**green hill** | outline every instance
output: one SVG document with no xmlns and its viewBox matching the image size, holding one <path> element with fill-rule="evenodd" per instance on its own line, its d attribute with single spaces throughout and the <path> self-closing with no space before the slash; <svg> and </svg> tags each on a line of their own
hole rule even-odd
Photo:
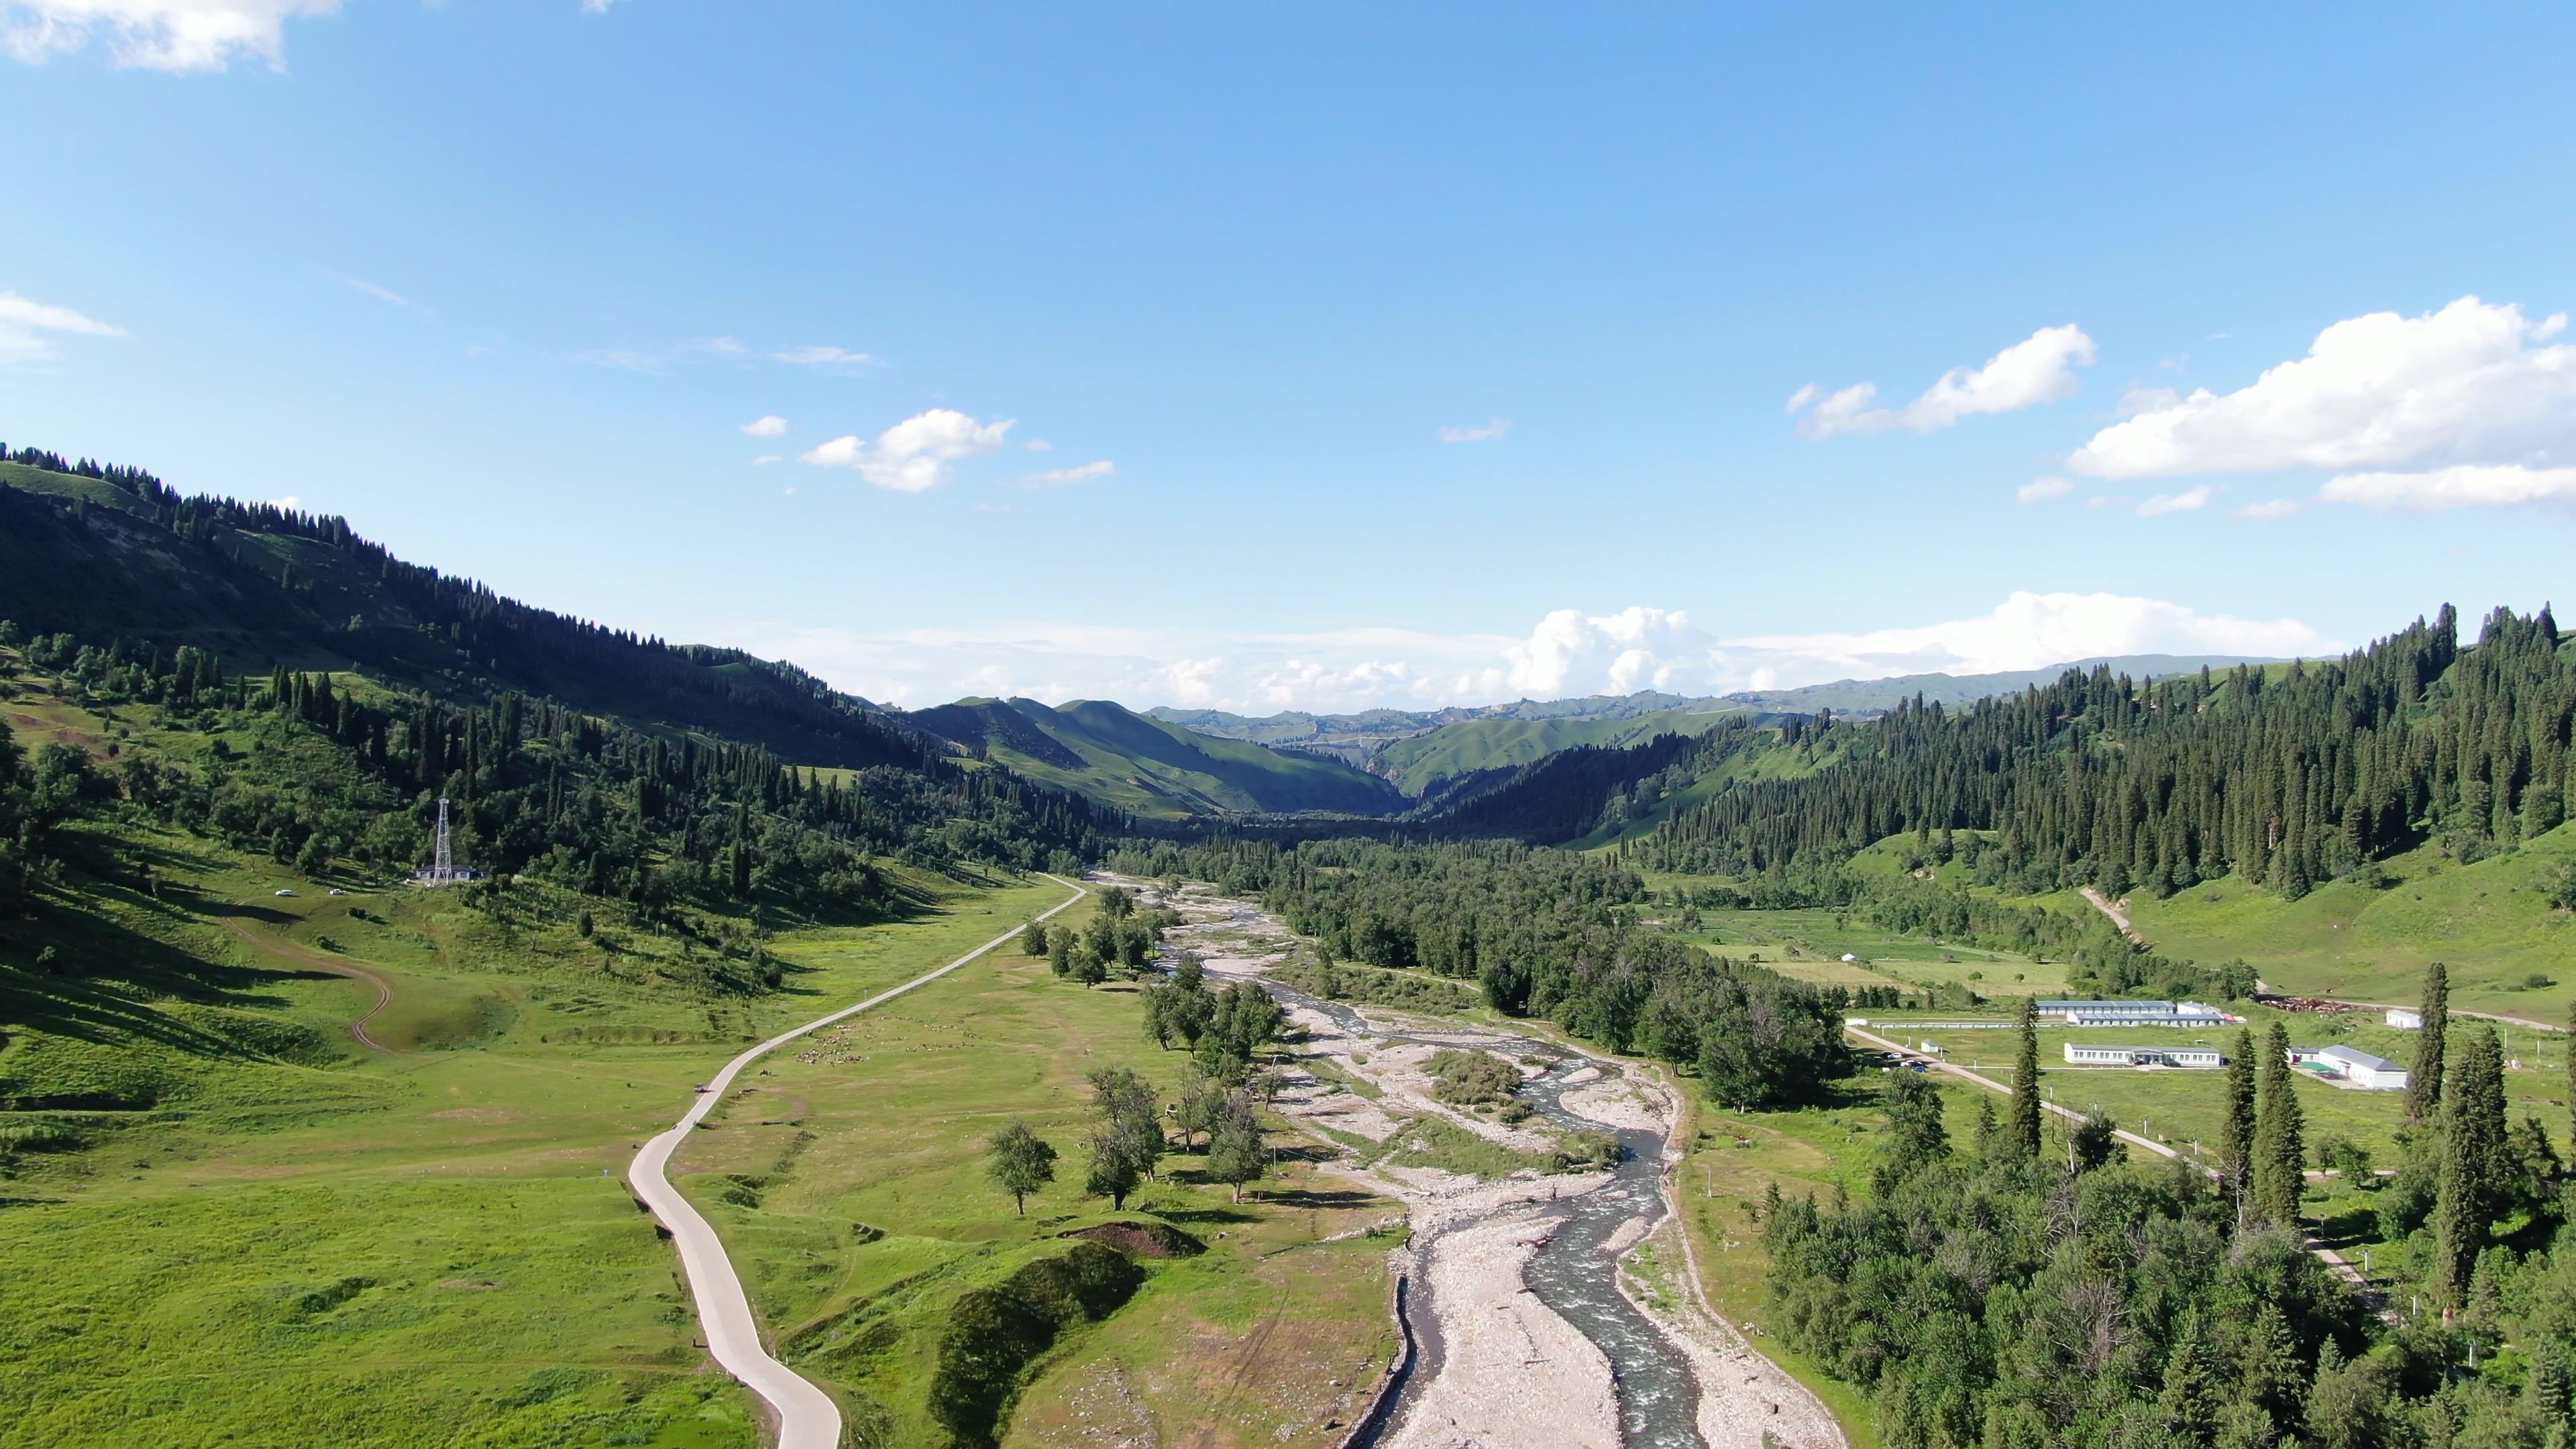
<svg viewBox="0 0 2576 1449">
<path fill-rule="evenodd" d="M 1727 704 L 1709 708 L 1661 710 L 1624 718 L 1570 716 L 1534 719 L 1494 717 L 1461 721 L 1383 744 L 1375 754 L 1370 767 L 1410 797 L 1421 798 L 1434 794 L 1446 782 L 1459 777 L 1532 764 L 1549 755 L 1579 747 L 1623 747 L 1668 734 L 1699 735 L 1746 714 L 1751 707 Z"/>
<path fill-rule="evenodd" d="M 1407 803 L 1392 785 L 1337 759 L 1203 734 L 1101 701 L 1076 701 L 1054 708 L 1030 699 L 971 699 L 899 716 L 910 727 L 966 747 L 1035 781 L 1073 791 L 1134 814 L 1164 818 L 1311 811 L 1363 815 L 1395 814 Z"/>
<path fill-rule="evenodd" d="M 836 691 L 797 668 L 730 649 L 674 644 L 524 605 L 475 582 L 404 561 L 353 532 L 347 521 L 222 498 L 183 497 L 146 473 L 115 469 L 91 476 L 18 462 L 0 462 L 0 615 L 33 635 L 56 632 L 207 649 L 233 670 L 361 671 L 395 685 L 452 694 L 510 690 L 539 694 L 664 733 L 696 731 L 757 743 L 799 762 L 845 767 L 919 764 L 926 744 L 866 701 Z"/>
</svg>

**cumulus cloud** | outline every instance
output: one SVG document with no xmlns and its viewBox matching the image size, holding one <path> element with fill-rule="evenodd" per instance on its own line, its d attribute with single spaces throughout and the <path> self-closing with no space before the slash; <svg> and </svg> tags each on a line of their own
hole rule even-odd
<svg viewBox="0 0 2576 1449">
<path fill-rule="evenodd" d="M 1480 426 L 1444 426 L 1438 429 L 1438 438 L 1442 443 L 1453 444 L 1498 440 L 1509 435 L 1513 424 L 1507 419 L 1495 418 Z"/>
<path fill-rule="evenodd" d="M 2214 491 L 2211 486 L 2203 485 L 2176 493 L 2153 495 L 2142 502 L 2136 510 L 2139 517 L 2152 517 L 2181 512 L 2196 511 L 2206 507 L 2212 499 Z"/>
<path fill-rule="evenodd" d="M 0 0 L 0 40 L 17 59 L 34 64 L 103 39 L 117 65 L 176 71 L 220 69 L 238 57 L 251 57 L 282 68 L 283 23 L 291 18 L 333 15 L 340 9 L 340 0 Z"/>
<path fill-rule="evenodd" d="M 774 360 L 794 364 L 819 367 L 882 366 L 882 360 L 869 354 L 831 345 L 808 345 L 783 349 L 770 354 Z"/>
<path fill-rule="evenodd" d="M 739 431 L 748 436 L 759 438 L 774 438 L 782 436 L 788 429 L 788 422 L 782 417 L 774 414 L 763 416 L 739 427 Z"/>
<path fill-rule="evenodd" d="M 1971 415 L 2009 412 L 2072 395 L 2081 384 L 2073 368 L 2095 361 L 2096 344 L 2074 324 L 2039 329 L 2031 337 L 2002 349 L 1982 367 L 1953 367 L 1919 397 L 1902 409 L 1875 407 L 1876 385 L 1864 382 L 1831 393 L 1812 383 L 1802 386 L 1786 403 L 1790 416 L 1806 413 L 1798 426 L 1807 437 L 1820 439 L 1838 434 L 1866 434 L 1898 429 L 1925 432 L 1946 428 Z"/>
<path fill-rule="evenodd" d="M 2273 366 L 2247 387 L 2223 395 L 2200 389 L 2102 429 L 2068 459 L 2072 469 L 2103 478 L 2145 478 L 2317 468 L 2382 478 L 2358 470 L 2449 470 L 2465 465 L 2533 464 L 2576 443 L 2576 346 L 2549 343 L 2567 326 L 2565 313 L 2532 320 L 2516 304 L 2490 305 L 2471 295 L 2417 317 L 2381 312 L 2337 322 L 2320 332 L 2305 357 Z"/>
<path fill-rule="evenodd" d="M 1105 459 L 1066 468 L 1047 470 L 1029 475 L 1019 480 L 1022 486 L 1032 488 L 1046 488 L 1072 486 L 1107 478 L 1115 475 L 1116 469 L 1113 460 Z"/>
<path fill-rule="evenodd" d="M 46 333 L 55 333 L 104 337 L 122 337 L 128 335 L 122 328 L 93 319 L 69 308 L 41 303 L 9 291 L 0 291 L 0 363 L 40 359 L 51 355 L 52 349 Z"/>
<path fill-rule="evenodd" d="M 872 445 L 853 434 L 834 439 L 800 454 L 800 460 L 810 465 L 850 467 L 876 486 L 896 491 L 924 492 L 952 482 L 955 461 L 1000 451 L 1014 420 L 984 423 L 956 410 L 941 408 L 920 413 L 886 430 Z"/>
<path fill-rule="evenodd" d="M 2372 472 L 2336 476 L 2322 486 L 2319 497 L 2331 501 L 2355 503 L 2374 508 L 2429 511 L 2508 506 L 2545 501 L 2576 501 L 2576 467 L 2537 468 L 2518 465 L 2477 466 L 2464 465 L 2423 472 Z"/>
<path fill-rule="evenodd" d="M 2018 592 L 1987 613 L 1964 619 L 1863 632 L 1727 637 L 1705 628 L 1686 611 L 1638 606 L 1600 615 L 1577 609 L 1551 610 L 1523 634 L 1441 634 L 1390 627 L 1280 634 L 1178 626 L 1092 626 L 1037 622 L 878 633 L 751 623 L 693 630 L 693 634 L 795 661 L 857 694 L 916 707 L 971 695 L 1115 699 L 1136 707 L 1165 704 L 1265 713 L 1285 709 L 1429 708 L 1658 689 L 1699 696 L 1935 671 L 1959 674 L 2032 669 L 2089 657 L 2145 653 L 2314 657 L 2340 646 L 2299 620 L 2245 620 L 2159 600 L 2114 595 Z"/>
<path fill-rule="evenodd" d="M 2067 478 L 2056 476 L 2043 476 L 2021 486 L 2016 492 L 2016 501 L 2026 504 L 2063 496 L 2071 492 L 2074 485 Z"/>
</svg>

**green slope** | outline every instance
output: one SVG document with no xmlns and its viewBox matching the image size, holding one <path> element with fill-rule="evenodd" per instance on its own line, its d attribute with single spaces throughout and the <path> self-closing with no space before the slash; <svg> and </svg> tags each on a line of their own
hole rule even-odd
<svg viewBox="0 0 2576 1449">
<path fill-rule="evenodd" d="M 1155 817 L 1315 811 L 1365 815 L 1394 814 L 1406 803 L 1390 784 L 1337 760 L 1192 732 L 1105 701 L 1076 701 L 1054 708 L 1030 699 L 969 699 L 900 716 L 905 724 L 976 750 L 1039 782 L 1065 788 L 1136 814 Z"/>
<path fill-rule="evenodd" d="M 2576 859 L 2576 825 L 2571 823 L 2505 852 L 2462 865 L 2431 845 L 2382 861 L 2380 870 L 2330 882 L 2295 901 L 2249 887 L 2237 877 L 2201 883 L 2159 901 L 2137 892 L 2126 906 L 2136 929 L 2164 955 L 2210 961 L 2243 956 L 2275 990 L 2400 1003 L 2416 1000 L 2423 967 L 2438 959 L 2449 966 L 2453 1005 L 2475 1010 L 2565 1023 L 2571 986 L 2576 986 L 2576 917 L 2548 905 L 2544 889 Z M 2534 973 L 2556 981 L 2554 987 L 2530 983 Z"/>
<path fill-rule="evenodd" d="M 1582 746 L 1623 747 L 1666 734 L 1701 734 L 1743 712 L 1745 707 L 1723 706 L 1714 709 L 1664 710 L 1622 719 L 1570 717 L 1538 719 L 1487 718 L 1458 722 L 1383 745 L 1373 761 L 1376 770 L 1407 795 L 1420 799 L 1446 780 L 1483 771 L 1528 765 L 1554 753 Z"/>
<path fill-rule="evenodd" d="M 800 762 L 850 767 L 918 763 L 923 743 L 887 726 L 886 714 L 790 666 L 727 649 L 667 644 L 521 604 L 472 582 L 406 563 L 350 531 L 346 521 L 158 490 L 149 496 L 107 480 L 0 462 L 0 617 L 35 635 L 56 631 L 210 649 L 236 674 L 282 665 L 299 670 L 359 670 L 393 683 L 451 695 L 516 688 L 665 732 L 701 731 L 759 743 Z"/>
</svg>

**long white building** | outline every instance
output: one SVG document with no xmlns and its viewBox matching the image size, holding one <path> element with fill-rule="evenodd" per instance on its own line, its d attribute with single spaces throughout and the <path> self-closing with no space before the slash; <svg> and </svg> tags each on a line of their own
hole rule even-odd
<svg viewBox="0 0 2576 1449">
<path fill-rule="evenodd" d="M 2189 1001 L 2039 1000 L 2034 1008 L 2042 1018 L 2053 1018 L 2072 1026 L 2132 1027 L 2137 1026 L 2175 1026 L 2208 1027 L 2241 1022 L 2215 1006 Z"/>
<path fill-rule="evenodd" d="M 2065 1060 L 2070 1064 L 2100 1066 L 2152 1066 L 2199 1069 L 2219 1068 L 2225 1064 L 2220 1050 L 2203 1047 L 2160 1047 L 2089 1045 L 2069 1042 L 2064 1047 Z"/>
</svg>

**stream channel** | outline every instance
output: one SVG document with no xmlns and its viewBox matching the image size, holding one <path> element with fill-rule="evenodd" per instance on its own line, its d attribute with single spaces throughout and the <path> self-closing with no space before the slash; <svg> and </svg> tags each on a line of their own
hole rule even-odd
<svg viewBox="0 0 2576 1449">
<path fill-rule="evenodd" d="M 1706 1449 L 1696 1423 L 1699 1389 L 1687 1357 L 1668 1335 L 1619 1290 L 1613 1240 L 1631 1245 L 1665 1215 L 1659 1168 L 1666 1140 L 1660 1131 L 1620 1130 L 1571 1111 L 1562 1104 L 1571 1077 L 1595 1067 L 1607 1076 L 1623 1070 L 1548 1042 L 1481 1027 L 1464 1028 L 1480 1040 L 1467 1044 L 1446 1033 L 1409 1034 L 1380 1025 L 1350 1006 L 1297 991 L 1256 971 L 1252 975 L 1284 1006 L 1319 1013 L 1352 1038 L 1380 1045 L 1477 1045 L 1544 1069 L 1521 1086 L 1519 1096 L 1553 1124 L 1568 1131 L 1609 1132 L 1620 1140 L 1623 1156 L 1609 1183 L 1581 1195 L 1539 1206 L 1558 1226 L 1526 1267 L 1523 1280 L 1533 1295 L 1600 1349 L 1612 1367 L 1625 1449 Z M 1418 1352 L 1394 1405 L 1350 1449 L 1370 1449 L 1402 1439 L 1407 1416 L 1443 1368 L 1445 1350 L 1426 1270 L 1438 1243 L 1418 1237 L 1406 1311 Z M 1235 915 L 1229 925 L 1285 935 L 1279 924 L 1245 903 L 1228 901 Z"/>
</svg>

